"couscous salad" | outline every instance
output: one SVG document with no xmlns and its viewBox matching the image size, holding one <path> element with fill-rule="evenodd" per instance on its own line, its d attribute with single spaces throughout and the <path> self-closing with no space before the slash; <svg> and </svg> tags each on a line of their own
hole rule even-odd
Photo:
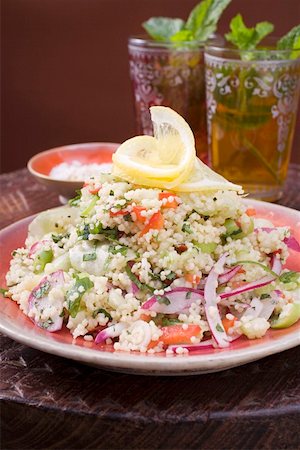
<svg viewBox="0 0 300 450">
<path fill-rule="evenodd" d="M 21 310 L 39 327 L 50 332 L 56 332 L 66 326 L 75 339 L 81 336 L 98 344 L 112 344 L 115 350 L 147 352 L 185 353 L 205 347 L 229 347 L 232 341 L 244 335 L 250 339 L 262 338 L 270 327 L 276 329 L 289 327 L 300 319 L 300 274 L 282 268 L 291 249 L 300 252 L 300 247 L 288 227 L 277 227 L 267 220 L 258 218 L 255 210 L 246 206 L 241 187 L 230 183 L 212 171 L 196 158 L 193 135 L 185 121 L 169 108 L 153 107 L 151 113 L 153 118 L 155 137 L 143 136 L 130 139 L 120 146 L 113 158 L 113 173 L 89 179 L 68 206 L 46 211 L 38 215 L 30 225 L 25 245 L 13 252 L 10 269 L 6 277 L 8 289 L 5 294 L 18 303 Z"/>
</svg>

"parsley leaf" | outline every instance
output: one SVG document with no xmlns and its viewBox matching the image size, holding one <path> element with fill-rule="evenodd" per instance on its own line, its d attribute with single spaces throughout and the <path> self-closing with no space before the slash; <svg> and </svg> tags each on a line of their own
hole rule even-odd
<svg viewBox="0 0 300 450">
<path fill-rule="evenodd" d="M 193 232 L 191 228 L 190 224 L 189 224 L 185 222 L 184 222 L 182 227 L 182 231 L 188 233 L 188 234 L 192 234 Z"/>
<path fill-rule="evenodd" d="M 220 332 L 224 332 L 224 330 L 222 326 L 218 323 L 216 326 L 216 330 Z"/>
<path fill-rule="evenodd" d="M 169 305 L 171 303 L 167 296 L 157 295 L 156 298 L 158 303 L 161 304 Z"/>
<path fill-rule="evenodd" d="M 274 27 L 271 23 L 266 21 L 262 22 L 256 24 L 255 27 L 249 28 L 246 26 L 241 15 L 242 14 L 238 14 L 230 21 L 230 27 L 231 31 L 225 35 L 225 38 L 239 49 L 242 50 L 254 50 L 261 40 L 273 31 Z"/>
<path fill-rule="evenodd" d="M 123 255 L 124 256 L 126 256 L 128 251 L 128 247 L 120 244 L 115 244 L 117 245 L 111 244 L 109 247 L 108 251 L 114 255 L 118 254 L 119 253 Z"/>
<path fill-rule="evenodd" d="M 91 261 L 96 260 L 97 256 L 96 257 L 96 252 L 91 252 L 93 253 L 89 253 L 83 254 L 83 261 Z"/>
<path fill-rule="evenodd" d="M 112 317 L 109 312 L 108 313 L 105 309 L 101 308 L 98 308 L 100 309 L 95 310 L 92 315 L 94 319 L 95 317 L 96 319 L 96 316 L 100 313 L 104 314 L 104 316 L 108 318 L 110 322 L 111 320 L 112 322 Z"/>
<path fill-rule="evenodd" d="M 50 290 L 51 284 L 47 279 L 46 281 L 41 284 L 37 289 L 32 292 L 32 294 L 36 299 L 40 299 L 44 297 L 48 294 L 49 290 Z"/>
</svg>

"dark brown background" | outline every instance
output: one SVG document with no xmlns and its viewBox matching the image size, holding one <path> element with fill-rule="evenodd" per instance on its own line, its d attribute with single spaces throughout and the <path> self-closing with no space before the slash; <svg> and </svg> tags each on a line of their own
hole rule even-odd
<svg viewBox="0 0 300 450">
<path fill-rule="evenodd" d="M 163 15 L 185 17 L 198 0 L 2 0 L 2 137 L 2 171 L 10 171 L 24 166 L 31 155 L 45 149 L 63 144 L 94 141 L 110 141 L 119 142 L 134 134 L 134 121 L 127 60 L 127 39 L 129 35 L 141 32 L 140 23 L 153 15 Z M 300 22 L 300 0 L 233 0 L 221 20 L 219 31 L 227 31 L 230 18 L 239 11 L 244 15 L 248 24 L 267 19 L 274 23 L 276 34 L 281 35 Z M 298 120 L 292 160 L 300 162 L 300 126 Z"/>
</svg>

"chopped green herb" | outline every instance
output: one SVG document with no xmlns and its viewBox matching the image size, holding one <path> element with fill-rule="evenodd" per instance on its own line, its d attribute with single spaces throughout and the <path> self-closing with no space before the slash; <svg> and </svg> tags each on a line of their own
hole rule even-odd
<svg viewBox="0 0 300 450">
<path fill-rule="evenodd" d="M 46 329 L 54 323 L 52 319 L 50 317 L 47 321 L 39 322 L 40 327 Z"/>
<path fill-rule="evenodd" d="M 129 247 L 119 244 L 111 244 L 109 247 L 108 251 L 114 255 L 119 253 L 123 255 L 124 256 L 126 256 L 129 249 L 127 248 Z"/>
<path fill-rule="evenodd" d="M 47 280 L 44 282 L 39 287 L 39 288 L 34 291 L 33 291 L 32 295 L 37 299 L 40 299 L 46 296 L 48 293 L 51 287 L 51 283 Z"/>
<path fill-rule="evenodd" d="M 224 332 L 224 330 L 222 326 L 218 323 L 216 326 L 216 330 L 220 332 Z"/>
<path fill-rule="evenodd" d="M 83 255 L 83 261 L 91 261 L 96 260 L 97 256 L 96 257 L 96 252 L 92 252 L 94 253 L 88 253 Z"/>
<path fill-rule="evenodd" d="M 177 278 L 177 276 L 175 272 L 171 271 L 167 276 L 166 274 L 166 279 L 170 281 L 172 281 Z"/>
<path fill-rule="evenodd" d="M 163 317 L 161 320 L 161 322 L 162 326 L 166 326 L 175 325 L 181 323 L 178 318 L 173 318 Z"/>
<path fill-rule="evenodd" d="M 127 214 L 123 216 L 123 217 L 125 221 L 129 222 L 133 222 L 132 218 L 130 213 Z"/>
<path fill-rule="evenodd" d="M 114 195 L 114 191 L 112 190 L 111 189 L 109 195 L 112 196 Z"/>
<path fill-rule="evenodd" d="M 152 272 L 148 272 L 148 276 L 149 275 L 151 279 L 156 280 L 157 280 L 161 281 L 160 274 L 156 274 Z"/>
<path fill-rule="evenodd" d="M 270 295 L 266 293 L 265 293 L 261 295 L 260 298 L 262 300 L 269 298 L 270 298 Z"/>
<path fill-rule="evenodd" d="M 190 299 L 192 295 L 192 292 L 190 291 L 189 290 L 186 294 L 185 298 L 188 299 Z"/>
<path fill-rule="evenodd" d="M 85 292 L 86 292 L 94 286 L 94 284 L 88 277 L 84 277 L 80 278 L 79 276 L 75 276 L 76 281 L 72 287 L 68 291 L 66 295 L 67 303 L 69 312 L 72 318 L 76 317 L 80 307 L 80 303 L 83 296 Z"/>
<path fill-rule="evenodd" d="M 165 296 L 157 295 L 156 298 L 158 303 L 161 304 L 169 305 L 171 303 L 167 296 Z"/>
<path fill-rule="evenodd" d="M 185 222 L 184 222 L 182 227 L 182 231 L 188 233 L 188 234 L 192 234 L 194 232 L 191 229 L 191 228 L 190 224 L 189 224 Z"/>
<path fill-rule="evenodd" d="M 96 316 L 100 313 L 104 314 L 104 316 L 108 318 L 110 322 L 111 320 L 112 322 L 112 317 L 109 312 L 108 313 L 105 309 L 101 308 L 98 308 L 100 309 L 95 310 L 92 315 L 94 319 L 95 317 L 96 319 Z"/>
<path fill-rule="evenodd" d="M 103 228 L 102 224 L 98 221 L 92 228 L 90 224 L 85 224 L 83 228 L 79 227 L 77 230 L 77 235 L 83 240 L 88 240 L 90 234 L 102 234 L 108 239 L 112 240 L 117 238 L 118 234 L 118 229 L 116 228 Z"/>
<path fill-rule="evenodd" d="M 7 296 L 8 290 L 9 289 L 4 288 L 0 288 L 0 294 L 2 294 L 5 298 Z"/>
<path fill-rule="evenodd" d="M 152 293 L 155 289 L 150 286 L 146 284 L 141 283 L 139 279 L 137 277 L 132 271 L 130 266 L 127 264 L 125 268 L 125 271 L 132 282 L 135 283 L 138 288 L 143 291 L 148 290 Z"/>
<path fill-rule="evenodd" d="M 68 202 L 70 206 L 78 207 L 77 206 L 79 205 L 81 198 L 82 194 L 81 190 L 77 190 L 75 191 L 77 195 L 73 198 L 68 201 L 70 202 Z"/>
<path fill-rule="evenodd" d="M 65 238 L 67 239 L 68 237 L 69 239 L 70 233 L 67 233 L 63 234 L 56 234 L 58 235 L 52 234 L 51 237 L 54 243 L 57 243 L 60 248 L 63 248 L 63 243 L 60 241 Z"/>
</svg>

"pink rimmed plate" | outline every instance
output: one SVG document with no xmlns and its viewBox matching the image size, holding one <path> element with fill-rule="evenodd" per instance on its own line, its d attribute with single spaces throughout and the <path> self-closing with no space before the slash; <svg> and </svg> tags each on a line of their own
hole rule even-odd
<svg viewBox="0 0 300 450">
<path fill-rule="evenodd" d="M 60 356 L 98 367 L 121 372 L 150 375 L 189 375 L 220 371 L 251 362 L 296 346 L 300 344 L 300 328 L 299 324 L 283 330 L 269 330 L 264 338 L 250 341 L 246 338 L 241 338 L 234 342 L 229 349 L 206 349 L 187 355 L 176 355 L 166 356 L 162 354 L 155 355 L 120 352 L 115 352 L 111 346 L 100 347 L 81 338 L 74 341 L 66 328 L 59 332 L 50 333 L 35 326 L 19 309 L 16 303 L 6 298 L 1 298 L 0 305 L 0 331 L 16 341 L 42 351 Z M 28 225 L 35 216 L 31 216 L 11 225 L 0 232 L 0 286 L 5 286 L 5 274 L 8 269 L 12 251 L 23 245 L 27 234 Z M 257 216 L 269 219 L 276 225 L 283 226 L 290 226 L 296 239 L 300 241 L 300 215 L 299 211 L 273 204 L 251 200 L 246 200 L 247 204 L 257 210 Z M 292 251 L 286 265 L 290 269 L 300 271 L 300 255 Z"/>
</svg>

